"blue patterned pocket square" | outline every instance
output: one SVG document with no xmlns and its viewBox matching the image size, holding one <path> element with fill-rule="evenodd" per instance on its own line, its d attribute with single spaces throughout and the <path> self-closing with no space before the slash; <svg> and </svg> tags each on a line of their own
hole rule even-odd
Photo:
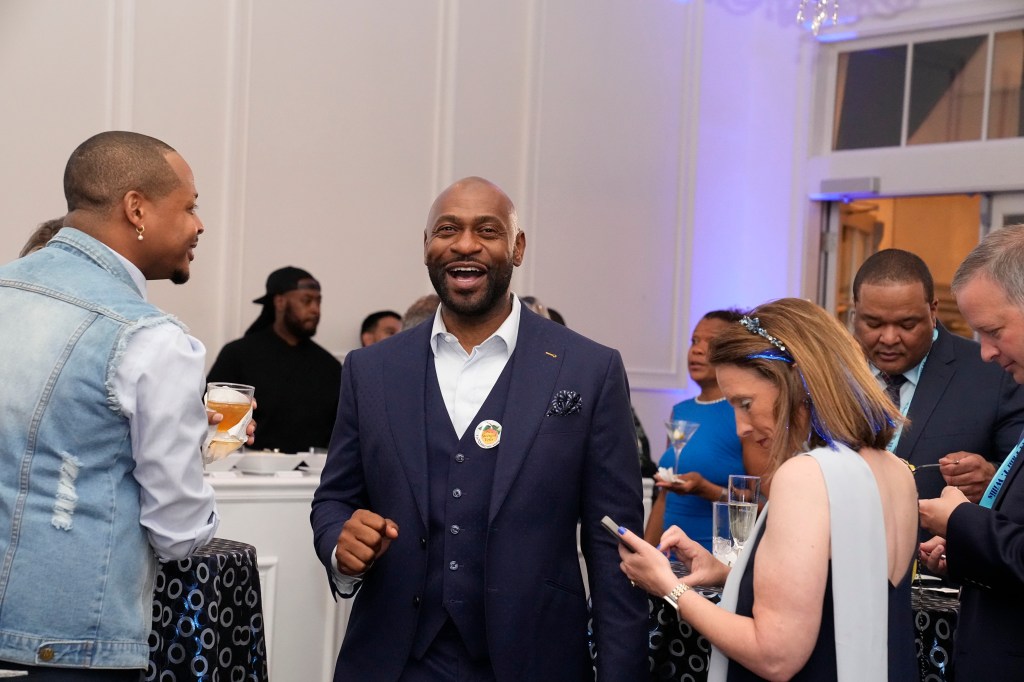
<svg viewBox="0 0 1024 682">
<path fill-rule="evenodd" d="M 582 399 L 577 392 L 569 390 L 559 390 L 551 401 L 548 411 L 545 416 L 567 416 L 579 412 L 582 407 Z"/>
</svg>

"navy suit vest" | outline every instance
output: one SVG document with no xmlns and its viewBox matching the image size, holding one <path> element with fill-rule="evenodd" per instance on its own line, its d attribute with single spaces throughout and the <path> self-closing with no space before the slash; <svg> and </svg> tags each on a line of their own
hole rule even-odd
<svg viewBox="0 0 1024 682">
<path fill-rule="evenodd" d="M 487 449 L 479 447 L 475 438 L 476 426 L 483 420 L 502 422 L 514 359 L 510 358 L 487 398 L 460 440 L 456 434 L 439 388 L 432 355 L 428 359 L 425 402 L 426 436 L 428 455 L 429 501 L 428 560 L 426 586 L 412 653 L 417 660 L 423 656 L 447 620 L 452 620 L 471 656 L 478 660 L 486 659 L 488 651 L 484 609 L 485 585 L 485 558 L 490 500 L 497 459 L 500 455 L 501 445 Z"/>
</svg>

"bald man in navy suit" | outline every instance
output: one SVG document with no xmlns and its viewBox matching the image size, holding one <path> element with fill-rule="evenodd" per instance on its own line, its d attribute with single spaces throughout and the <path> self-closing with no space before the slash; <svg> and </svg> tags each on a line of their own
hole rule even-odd
<svg viewBox="0 0 1024 682">
<path fill-rule="evenodd" d="M 316 549 L 337 595 L 356 597 L 335 670 L 335 682 L 578 681 L 595 679 L 587 644 L 588 602 L 577 554 L 577 524 L 589 579 L 598 681 L 619 682 L 647 677 L 647 599 L 620 573 L 616 541 L 599 526 L 604 514 L 638 533 L 642 527 L 642 490 L 625 373 L 619 354 L 529 311 L 509 290 L 512 271 L 522 263 L 526 242 L 511 201 L 497 186 L 480 178 L 465 178 L 446 189 L 432 205 L 424 235 L 424 262 L 442 304 L 432 319 L 377 344 L 350 352 L 344 365 L 339 410 L 328 457 L 311 513 Z"/>
</svg>

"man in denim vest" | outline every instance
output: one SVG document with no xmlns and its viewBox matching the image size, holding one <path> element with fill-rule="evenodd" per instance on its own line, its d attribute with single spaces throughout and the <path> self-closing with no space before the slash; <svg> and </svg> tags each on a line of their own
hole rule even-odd
<svg viewBox="0 0 1024 682">
<path fill-rule="evenodd" d="M 196 213 L 196 192 L 191 169 L 180 155 L 161 141 L 134 132 L 105 132 L 86 140 L 70 156 L 63 179 L 68 208 L 63 228 L 45 248 L 0 268 L 0 315 L 6 331 L 0 341 L 0 669 L 27 670 L 29 681 L 138 680 L 147 663 L 155 558 L 185 558 L 212 538 L 219 523 L 212 489 L 202 478 L 200 449 L 208 424 L 201 396 L 205 349 L 181 324 L 146 301 L 146 280 L 164 279 L 185 283 L 203 225 Z"/>
</svg>

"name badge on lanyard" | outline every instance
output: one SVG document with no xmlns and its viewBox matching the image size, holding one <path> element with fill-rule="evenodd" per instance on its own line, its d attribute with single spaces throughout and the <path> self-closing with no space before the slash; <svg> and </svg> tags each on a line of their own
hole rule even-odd
<svg viewBox="0 0 1024 682">
<path fill-rule="evenodd" d="M 1021 441 L 1010 453 L 999 468 L 979 502 L 980 507 L 992 508 L 992 507 L 1016 459 L 1024 445 L 1024 441 Z"/>
</svg>

